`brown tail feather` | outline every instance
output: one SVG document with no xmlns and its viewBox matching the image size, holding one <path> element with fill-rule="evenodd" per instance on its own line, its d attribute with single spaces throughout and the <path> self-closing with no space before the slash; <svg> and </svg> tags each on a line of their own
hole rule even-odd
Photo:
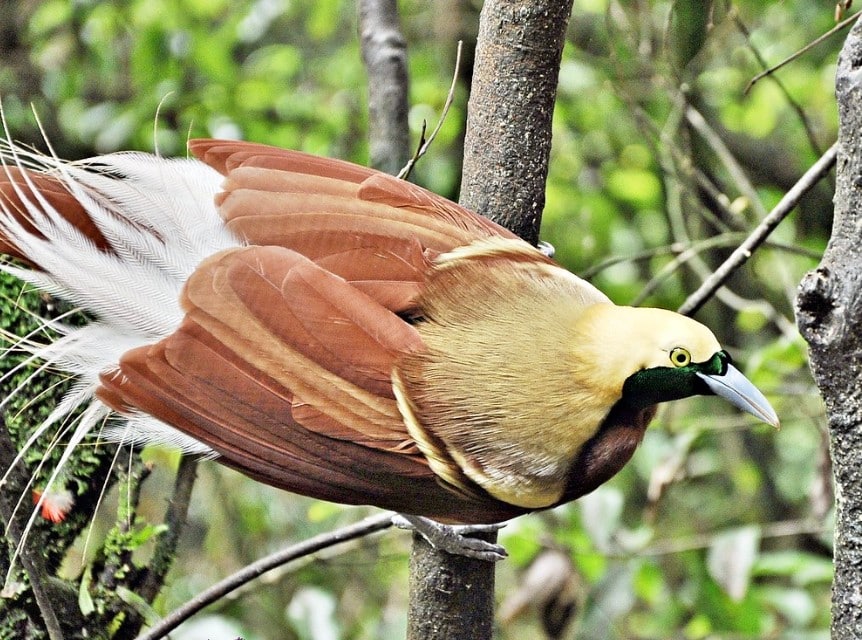
<svg viewBox="0 0 862 640">
<path fill-rule="evenodd" d="M 58 178 L 35 171 L 26 171 L 18 167 L 6 166 L 0 173 L 0 208 L 22 225 L 25 230 L 39 237 L 44 237 L 36 228 L 32 221 L 24 199 L 41 209 L 41 201 L 33 191 L 34 187 L 44 200 L 102 250 L 108 249 L 108 243 L 86 212 L 84 207 Z M 0 252 L 28 262 L 30 261 L 9 238 L 5 237 L 0 228 Z"/>
</svg>

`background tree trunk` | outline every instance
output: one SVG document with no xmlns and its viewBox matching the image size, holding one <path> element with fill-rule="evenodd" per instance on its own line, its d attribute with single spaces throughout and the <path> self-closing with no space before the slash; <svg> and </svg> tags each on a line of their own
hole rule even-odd
<svg viewBox="0 0 862 640">
<path fill-rule="evenodd" d="M 409 102 L 408 98 L 409 82 L 407 63 L 407 45 L 402 32 L 395 0 L 359 0 L 359 21 L 360 39 L 363 61 L 368 73 L 368 95 L 370 166 L 394 175 L 402 169 L 410 158 L 410 143 L 408 121 Z"/>
<path fill-rule="evenodd" d="M 847 640 L 862 637 L 862 602 L 858 596 L 862 587 L 862 425 L 862 270 L 862 240 L 860 233 L 862 218 L 862 141 L 859 134 L 862 129 L 862 25 L 857 22 L 847 39 L 840 56 L 836 81 L 840 122 L 834 221 L 832 235 L 819 267 L 805 276 L 797 300 L 797 317 L 800 330 L 810 346 L 810 362 L 815 380 L 824 398 L 828 417 L 837 499 L 834 560 L 835 572 L 832 601 L 832 639 Z"/>
</svg>

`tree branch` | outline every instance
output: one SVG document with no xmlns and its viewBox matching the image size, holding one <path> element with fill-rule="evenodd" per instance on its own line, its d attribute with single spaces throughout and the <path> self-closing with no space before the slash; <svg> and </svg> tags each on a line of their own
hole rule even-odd
<svg viewBox="0 0 862 640">
<path fill-rule="evenodd" d="M 148 603 L 152 602 L 163 587 L 165 578 L 175 558 L 181 532 L 186 520 L 192 492 L 195 483 L 198 460 L 190 456 L 183 456 L 178 467 L 172 496 L 165 514 L 165 523 L 168 528 L 164 535 L 160 536 L 147 572 L 138 590 L 138 594 Z"/>
<path fill-rule="evenodd" d="M 485 640 L 492 638 L 494 615 L 494 563 L 450 554 L 434 549 L 421 535 L 414 533 L 410 564 L 410 594 L 407 640 Z M 497 534 L 476 536 L 486 540 L 494 541 Z"/>
<path fill-rule="evenodd" d="M 750 80 L 743 91 L 744 96 L 748 94 L 755 83 L 774 73 L 784 66 L 795 60 L 811 49 L 854 22 L 862 15 L 862 12 L 858 12 L 838 23 L 832 28 L 798 50 L 780 62 L 758 74 Z"/>
<path fill-rule="evenodd" d="M 452 81 L 437 124 L 428 137 L 425 137 L 425 123 L 423 123 L 423 128 L 420 143 L 416 150 L 408 162 L 398 172 L 397 177 L 403 179 L 407 179 L 416 163 L 428 150 L 442 127 L 454 99 L 460 72 L 463 45 L 463 41 L 458 41 L 455 64 Z"/>
<path fill-rule="evenodd" d="M 316 536 L 297 544 L 286 548 L 258 560 L 209 588 L 168 615 L 158 624 L 139 636 L 136 640 L 157 640 L 164 637 L 182 623 L 201 610 L 231 592 L 277 567 L 332 546 L 369 535 L 392 526 L 392 512 L 386 512 L 366 519 L 358 523 Z"/>
<path fill-rule="evenodd" d="M 566 28 L 572 5 L 571 0 L 545 0 L 527 3 L 502 0 L 495 0 L 484 4 L 481 15 L 468 113 L 461 195 L 461 204 L 507 227 L 531 243 L 536 243 L 545 201 L 545 186 L 551 142 L 551 120 L 555 102 L 559 69 Z"/>
<path fill-rule="evenodd" d="M 789 190 L 742 244 L 706 279 L 698 289 L 689 296 L 678 311 L 686 315 L 692 315 L 716 292 L 735 270 L 742 266 L 768 237 L 777 226 L 795 207 L 804 194 L 812 188 L 830 171 L 836 160 L 838 143 L 836 143 L 808 169 L 796 184 Z"/>
</svg>

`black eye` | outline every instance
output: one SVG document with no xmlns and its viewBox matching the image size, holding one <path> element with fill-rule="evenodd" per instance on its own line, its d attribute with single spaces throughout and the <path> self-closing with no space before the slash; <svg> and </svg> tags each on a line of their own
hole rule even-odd
<svg viewBox="0 0 862 640">
<path fill-rule="evenodd" d="M 679 367 L 687 366 L 691 361 L 691 355 L 687 349 L 680 347 L 676 347 L 671 350 L 669 355 L 670 359 L 674 366 Z"/>
</svg>

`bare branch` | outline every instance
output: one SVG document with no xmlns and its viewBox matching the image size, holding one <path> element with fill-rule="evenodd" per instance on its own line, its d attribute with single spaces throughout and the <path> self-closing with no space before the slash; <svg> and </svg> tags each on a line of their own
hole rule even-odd
<svg viewBox="0 0 862 640">
<path fill-rule="evenodd" d="M 771 75 L 782 67 L 796 59 L 834 34 L 840 31 L 858 19 L 862 12 L 857 12 L 836 25 L 831 29 L 797 51 L 777 64 L 758 74 L 750 81 L 742 93 L 747 94 L 755 83 L 767 76 Z"/>
<path fill-rule="evenodd" d="M 426 140 L 425 135 L 425 128 L 424 123 L 419 146 L 414 154 L 404 167 L 398 172 L 397 177 L 406 180 L 416 163 L 427 151 L 439 132 L 446 117 L 453 101 L 459 77 L 463 45 L 463 41 L 459 41 L 458 43 L 452 81 L 438 122 L 431 134 Z"/>
<path fill-rule="evenodd" d="M 835 163 L 838 147 L 837 142 L 810 167 L 800 179 L 784 196 L 747 238 L 703 283 L 695 292 L 690 295 L 679 309 L 680 313 L 690 315 L 696 312 L 724 283 L 734 271 L 744 264 L 758 247 L 763 243 L 782 220 L 795 208 L 802 196 L 817 184 L 831 169 Z"/>
<path fill-rule="evenodd" d="M 387 512 L 366 519 L 360 522 L 316 536 L 267 556 L 251 564 L 209 588 L 168 615 L 158 624 L 139 636 L 136 640 L 157 640 L 164 637 L 178 626 L 195 614 L 226 595 L 273 569 L 327 548 L 384 530 L 392 526 L 392 513 Z"/>
<path fill-rule="evenodd" d="M 733 154 L 726 146 L 719 136 L 712 128 L 700 112 L 688 105 L 685 111 L 685 118 L 707 143 L 725 167 L 741 193 L 746 196 L 759 219 L 764 218 L 767 213 L 755 188 Z"/>
<path fill-rule="evenodd" d="M 772 74 L 772 80 L 781 92 L 790 107 L 796 114 L 805 130 L 811 147 L 818 156 L 823 154 L 823 150 L 817 140 L 813 125 L 802 107 L 790 92 L 782 81 L 776 76 Z M 733 21 L 745 39 L 749 48 L 760 66 L 765 69 L 769 66 L 752 40 L 751 33 L 737 11 L 731 11 Z M 751 81 L 744 91 L 746 95 L 756 81 Z"/>
<path fill-rule="evenodd" d="M 176 554 L 176 549 L 180 539 L 180 534 L 186 521 L 193 487 L 195 482 L 198 459 L 188 456 L 183 456 L 180 461 L 175 480 L 173 493 L 165 515 L 165 523 L 168 528 L 164 535 L 160 536 L 151 561 L 150 567 L 142 584 L 138 591 L 139 595 L 148 602 L 152 602 L 163 586 L 164 580 Z"/>
<path fill-rule="evenodd" d="M 699 254 L 711 249 L 735 247 L 748 236 L 740 232 L 728 232 L 716 236 L 687 243 L 675 242 L 671 244 L 648 249 L 632 254 L 611 256 L 578 273 L 582 279 L 590 280 L 603 271 L 618 264 L 641 262 L 662 255 L 673 254 L 677 257 L 674 262 L 674 268 L 679 268 L 689 261 L 693 255 Z M 800 246 L 791 244 L 767 241 L 765 246 L 788 253 L 816 260 L 821 257 L 822 253 Z M 665 277 L 669 275 L 662 268 L 661 272 Z M 629 304 L 636 305 L 635 301 Z"/>
</svg>

